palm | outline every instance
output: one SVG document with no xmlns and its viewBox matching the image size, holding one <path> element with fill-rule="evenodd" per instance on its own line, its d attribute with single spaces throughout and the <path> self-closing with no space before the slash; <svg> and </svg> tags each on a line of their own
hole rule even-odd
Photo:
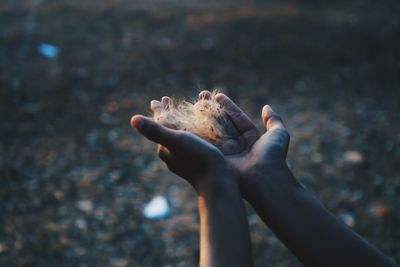
<svg viewBox="0 0 400 267">
<path fill-rule="evenodd" d="M 266 165 L 285 161 L 289 140 L 289 136 L 280 118 L 268 107 L 268 110 L 264 108 L 262 118 L 267 130 L 263 135 L 243 111 L 231 100 L 227 96 L 220 94 L 216 99 L 226 111 L 222 126 L 227 134 L 217 146 L 226 157 L 245 178 L 247 172 L 252 170 L 255 165 Z M 200 98 L 206 98 L 210 95 L 208 91 L 204 91 L 200 94 Z"/>
<path fill-rule="evenodd" d="M 152 125 L 151 129 L 154 133 L 152 135 L 148 134 L 143 134 L 150 139 L 158 144 L 158 155 L 167 165 L 168 169 L 187 180 L 190 183 L 196 188 L 202 178 L 203 177 L 214 176 L 210 174 L 215 170 L 210 167 L 217 165 L 219 170 L 227 170 L 231 167 L 221 150 L 204 140 L 190 132 L 170 129 L 162 125 L 151 120 L 145 119 L 147 123 Z M 158 112 L 162 109 L 167 109 L 171 104 L 171 99 L 168 97 L 163 97 L 161 102 L 156 100 L 151 101 L 150 107 L 153 113 Z M 166 141 L 161 139 L 169 139 Z"/>
<path fill-rule="evenodd" d="M 262 119 L 267 130 L 263 135 L 250 119 L 233 101 L 223 94 L 217 94 L 215 98 L 226 112 L 220 121 L 225 134 L 216 146 L 222 153 L 226 160 L 230 162 L 241 175 L 244 179 L 248 171 L 255 169 L 254 166 L 267 166 L 271 164 L 281 163 L 285 161 L 289 141 L 289 137 L 279 116 L 275 113 L 267 106 L 263 107 Z M 168 107 L 171 99 L 167 97 L 163 97 L 161 102 L 155 101 L 151 101 L 151 108 L 153 112 L 159 109 Z M 199 96 L 200 99 L 210 99 L 212 94 L 208 91 L 202 91 Z M 195 145 L 199 140 L 192 135 L 186 133 L 185 138 L 191 140 Z M 180 174 L 182 168 L 174 171 L 173 162 L 168 165 L 174 172 Z M 206 146 L 203 142 L 203 146 L 199 146 L 199 151 L 203 151 L 207 147 L 213 147 L 212 145 Z M 159 154 L 163 158 L 169 152 Z M 167 156 L 163 161 L 168 161 Z M 193 169 L 194 166 L 188 168 Z M 186 165 L 191 166 L 191 164 Z"/>
<path fill-rule="evenodd" d="M 266 164 L 275 162 L 276 160 L 284 161 L 286 156 L 285 139 L 286 137 L 284 131 L 274 130 L 268 131 L 262 135 L 257 131 L 259 130 L 255 127 L 247 132 L 241 134 L 238 130 L 235 136 L 223 139 L 217 146 L 226 157 L 241 173 L 245 173 L 255 165 L 262 163 Z M 246 138 L 243 136 L 249 136 L 249 132 L 253 138 Z M 252 134 L 258 132 L 258 136 Z"/>
</svg>

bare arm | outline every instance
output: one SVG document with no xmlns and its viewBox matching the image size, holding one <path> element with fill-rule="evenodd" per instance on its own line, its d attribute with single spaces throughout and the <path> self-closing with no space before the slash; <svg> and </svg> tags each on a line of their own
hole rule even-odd
<svg viewBox="0 0 400 267">
<path fill-rule="evenodd" d="M 171 171 L 187 180 L 195 189 L 198 194 L 198 203 L 200 218 L 200 266 L 252 266 L 251 249 L 247 220 L 239 188 L 239 178 L 235 170 L 218 149 L 197 137 L 187 132 L 171 130 L 145 117 L 139 115 L 133 117 L 131 121 L 132 127 L 137 130 L 148 139 L 159 144 L 158 149 L 158 155 L 167 165 Z M 156 108 L 169 100 L 164 97 L 162 102 L 152 101 L 152 109 Z"/>
<path fill-rule="evenodd" d="M 259 172 L 252 177 L 254 183 L 245 185 L 246 197 L 263 220 L 282 241 L 299 259 L 306 266 L 394 266 L 396 265 L 378 250 L 341 222 L 336 219 L 314 196 L 298 184 L 287 167 L 283 166 L 272 175 L 268 170 Z"/>
<path fill-rule="evenodd" d="M 230 185 L 224 185 L 219 188 L 214 188 L 198 195 L 198 202 L 200 218 L 200 266 L 252 266 L 250 239 L 245 210 L 239 189 Z"/>
<path fill-rule="evenodd" d="M 219 94 L 216 99 L 227 111 L 228 118 L 226 128 L 238 131 L 224 144 L 220 145 L 220 149 L 239 172 L 241 177 L 241 191 L 243 196 L 252 205 L 263 220 L 271 229 L 296 256 L 305 266 L 395 266 L 395 264 L 352 230 L 338 220 L 309 192 L 302 187 L 293 176 L 286 164 L 286 156 L 289 144 L 289 135 L 280 117 L 268 106 L 264 106 L 262 113 L 262 119 L 266 129 L 265 133 L 261 134 L 248 117 L 225 95 Z M 199 94 L 199 98 L 206 98 L 211 96 L 207 90 Z"/>
</svg>

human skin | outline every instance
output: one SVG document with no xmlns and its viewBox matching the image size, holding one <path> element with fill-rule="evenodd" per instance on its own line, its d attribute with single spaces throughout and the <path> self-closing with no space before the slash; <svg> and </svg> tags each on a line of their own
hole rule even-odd
<svg viewBox="0 0 400 267">
<path fill-rule="evenodd" d="M 231 164 L 217 148 L 189 132 L 180 131 L 169 129 L 141 115 L 134 115 L 131 120 L 131 126 L 148 139 L 158 144 L 158 156 L 166 163 L 169 170 L 182 177 L 192 185 L 198 194 L 198 206 L 200 218 L 200 266 L 204 267 L 213 266 L 252 266 L 251 245 L 245 210 L 240 192 L 238 174 Z M 168 104 L 169 98 L 163 98 L 161 102 L 152 100 L 151 105 L 152 111 Z"/>
<path fill-rule="evenodd" d="M 242 196 L 253 206 L 261 218 L 280 239 L 297 257 L 306 266 L 396 266 L 393 262 L 332 215 L 315 197 L 301 186 L 290 171 L 286 163 L 286 159 L 289 143 L 289 135 L 279 115 L 267 105 L 262 108 L 262 120 L 266 130 L 264 134 L 260 132 L 246 114 L 228 97 L 223 94 L 218 94 L 215 99 L 226 111 L 228 118 L 225 127 L 230 134 L 230 138 L 226 138 L 218 146 L 220 150 L 239 173 Z M 210 91 L 204 91 L 199 94 L 199 99 L 210 99 Z"/>
</svg>

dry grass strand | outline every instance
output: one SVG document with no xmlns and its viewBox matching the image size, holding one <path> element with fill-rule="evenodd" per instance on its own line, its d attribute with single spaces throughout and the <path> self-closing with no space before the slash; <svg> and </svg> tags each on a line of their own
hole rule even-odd
<svg viewBox="0 0 400 267">
<path fill-rule="evenodd" d="M 162 107 L 154 112 L 153 119 L 157 122 L 167 127 L 178 130 L 188 131 L 213 144 L 218 144 L 226 135 L 224 130 L 223 123 L 225 112 L 223 108 L 216 100 L 217 91 L 212 91 L 210 99 L 200 99 L 196 102 L 192 103 L 184 100 L 174 100 L 168 105 Z"/>
</svg>

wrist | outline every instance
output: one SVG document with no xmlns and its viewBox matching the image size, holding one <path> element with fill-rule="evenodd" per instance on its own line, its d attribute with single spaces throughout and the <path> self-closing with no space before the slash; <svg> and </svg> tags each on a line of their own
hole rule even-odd
<svg viewBox="0 0 400 267">
<path fill-rule="evenodd" d="M 204 194 L 209 192 L 216 192 L 224 190 L 230 188 L 239 188 L 239 174 L 235 168 L 234 169 L 232 165 L 225 161 L 220 162 L 216 162 L 210 166 L 202 172 L 197 174 L 193 179 L 194 183 L 191 183 L 198 194 Z"/>
<path fill-rule="evenodd" d="M 241 191 L 244 199 L 248 200 L 255 197 L 255 195 L 260 194 L 268 194 L 270 191 L 286 193 L 291 192 L 293 189 L 301 187 L 301 186 L 295 178 L 286 163 L 287 162 L 278 162 L 271 164 L 265 164 L 256 166 L 246 173 L 242 174 L 240 186 Z"/>
<path fill-rule="evenodd" d="M 214 198 L 219 196 L 217 195 L 222 195 L 223 193 L 228 192 L 236 191 L 240 192 L 239 187 L 239 175 L 233 170 L 229 169 L 221 172 L 214 172 L 208 175 L 201 177 L 195 187 L 196 192 L 200 195 L 207 198 L 211 197 Z"/>
<path fill-rule="evenodd" d="M 217 181 L 208 182 L 204 182 L 200 184 L 197 190 L 198 196 L 198 202 L 200 214 L 201 214 L 207 210 L 213 209 L 214 211 L 218 210 L 221 212 L 225 212 L 223 211 L 234 204 L 232 203 L 238 203 L 242 201 L 242 196 L 240 190 L 239 183 L 234 180 L 238 180 L 238 177 L 229 176 L 225 176 Z"/>
</svg>

